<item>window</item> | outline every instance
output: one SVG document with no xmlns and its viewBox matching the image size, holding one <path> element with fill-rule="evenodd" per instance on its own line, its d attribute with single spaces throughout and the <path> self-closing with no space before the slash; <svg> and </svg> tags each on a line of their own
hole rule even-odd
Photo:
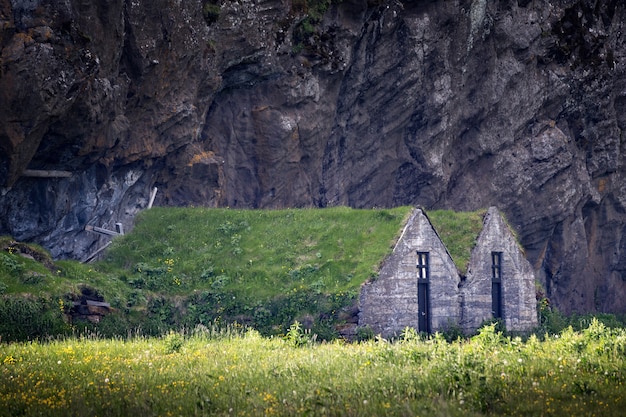
<svg viewBox="0 0 626 417">
<path fill-rule="evenodd" d="M 500 252 L 492 252 L 491 257 L 492 255 L 492 280 L 496 281 L 500 281 L 501 279 L 501 263 L 502 253 Z"/>
<path fill-rule="evenodd" d="M 418 295 L 418 330 L 421 332 L 425 332 L 430 333 L 429 293 L 429 279 L 430 275 L 429 260 L 429 252 L 417 252 L 417 259 Z"/>
<path fill-rule="evenodd" d="M 423 280 L 429 280 L 429 252 L 417 252 L 417 261 L 418 279 Z"/>
<path fill-rule="evenodd" d="M 491 252 L 492 264 L 492 313 L 494 318 L 502 318 L 502 252 Z"/>
</svg>

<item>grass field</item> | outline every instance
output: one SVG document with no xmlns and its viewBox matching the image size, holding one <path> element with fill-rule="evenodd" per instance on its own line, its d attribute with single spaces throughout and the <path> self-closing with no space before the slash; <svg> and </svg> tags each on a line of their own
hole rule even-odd
<svg viewBox="0 0 626 417">
<path fill-rule="evenodd" d="M 578 332 L 569 329 L 543 340 L 533 336 L 526 340 L 504 337 L 489 325 L 473 338 L 449 343 L 439 336 L 423 339 L 408 330 L 402 340 L 392 343 L 379 339 L 356 344 L 332 343 L 311 343 L 309 336 L 294 325 L 284 338 L 265 338 L 255 331 L 232 327 L 221 331 L 215 328 L 199 328 L 192 334 L 171 333 L 160 338 L 133 338 L 125 340 L 86 338 L 41 343 L 31 342 L 0 345 L 0 416 L 283 416 L 306 415 L 357 416 L 460 416 L 507 415 L 532 416 L 620 416 L 626 409 L 626 333 L 623 329 L 609 329 L 594 319 L 585 330 Z"/>
</svg>

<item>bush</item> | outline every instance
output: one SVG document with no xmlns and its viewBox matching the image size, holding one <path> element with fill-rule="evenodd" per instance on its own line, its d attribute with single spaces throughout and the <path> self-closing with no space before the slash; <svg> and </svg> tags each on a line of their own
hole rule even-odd
<svg viewBox="0 0 626 417">
<path fill-rule="evenodd" d="M 0 339 L 3 341 L 23 341 L 44 338 L 54 336 L 71 334 L 72 328 L 66 321 L 58 300 L 54 300 L 42 298 L 36 298 L 28 296 L 13 296 L 5 295 L 0 298 Z"/>
<path fill-rule="evenodd" d="M 204 19 L 208 25 L 215 23 L 219 19 L 220 11 L 220 6 L 216 4 L 209 3 L 205 3 L 202 10 Z"/>
<path fill-rule="evenodd" d="M 164 337 L 165 351 L 166 354 L 178 353 L 182 348 L 184 344 L 184 337 L 182 334 L 172 331 L 171 331 Z"/>
<path fill-rule="evenodd" d="M 0 253 L 0 267 L 11 274 L 15 276 L 19 276 L 23 272 L 24 268 L 23 264 L 17 260 L 15 255 L 9 255 L 4 253 Z"/>
<path fill-rule="evenodd" d="M 358 327 L 357 330 L 357 341 L 360 341 L 358 342 L 373 340 L 375 336 L 374 332 L 372 328 L 368 326 L 364 326 L 362 327 Z"/>
</svg>

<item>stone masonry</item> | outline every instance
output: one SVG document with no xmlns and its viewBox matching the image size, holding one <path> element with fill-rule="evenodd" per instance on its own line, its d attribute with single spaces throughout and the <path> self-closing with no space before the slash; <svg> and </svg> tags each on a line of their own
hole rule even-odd
<svg viewBox="0 0 626 417">
<path fill-rule="evenodd" d="M 471 255 L 467 276 L 461 283 L 460 290 L 462 301 L 461 306 L 462 316 L 460 325 L 464 331 L 470 332 L 478 328 L 484 321 L 492 318 L 492 309 L 491 286 L 492 275 L 491 252 L 501 253 L 502 265 L 502 316 L 507 330 L 524 331 L 530 330 L 538 324 L 535 289 L 535 279 L 531 265 L 525 257 L 523 250 L 498 211 L 495 207 L 491 207 L 485 216 L 483 228 Z"/>
<path fill-rule="evenodd" d="M 474 331 L 485 321 L 494 317 L 492 299 L 492 253 L 499 253 L 501 278 L 500 289 L 501 316 L 507 329 L 513 331 L 528 331 L 537 325 L 537 318 L 533 271 L 516 239 L 496 208 L 492 206 L 485 215 L 482 228 L 471 255 L 467 276 L 461 277 L 448 251 L 424 211 L 418 208 L 411 215 L 392 253 L 385 261 L 376 280 L 367 282 L 362 286 L 359 303 L 359 326 L 368 326 L 377 334 L 387 337 L 398 336 L 407 326 L 422 331 L 442 331 L 455 326 L 467 333 Z M 425 305 L 420 306 L 418 295 L 418 253 L 428 253 L 428 273 L 427 282 Z M 425 316 L 420 324 L 420 315 Z"/>
</svg>

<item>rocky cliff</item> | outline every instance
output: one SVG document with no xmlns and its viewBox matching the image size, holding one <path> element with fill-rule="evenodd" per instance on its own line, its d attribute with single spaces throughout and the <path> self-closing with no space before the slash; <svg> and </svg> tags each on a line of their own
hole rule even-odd
<svg viewBox="0 0 626 417">
<path fill-rule="evenodd" d="M 0 233 L 43 244 L 57 257 L 81 258 L 105 242 L 85 229 L 86 224 L 111 228 L 118 221 L 130 228 L 134 215 L 146 206 L 151 187 L 159 187 L 156 204 L 222 206 L 254 208 L 349 206 L 358 207 L 409 205 L 467 210 L 495 205 L 507 214 L 552 302 L 564 311 L 626 311 L 626 174 L 623 135 L 626 124 L 626 50 L 624 29 L 626 7 L 618 0 L 444 0 L 108 0 L 0 0 Z M 33 171 L 48 173 L 48 177 L 33 177 Z"/>
</svg>

